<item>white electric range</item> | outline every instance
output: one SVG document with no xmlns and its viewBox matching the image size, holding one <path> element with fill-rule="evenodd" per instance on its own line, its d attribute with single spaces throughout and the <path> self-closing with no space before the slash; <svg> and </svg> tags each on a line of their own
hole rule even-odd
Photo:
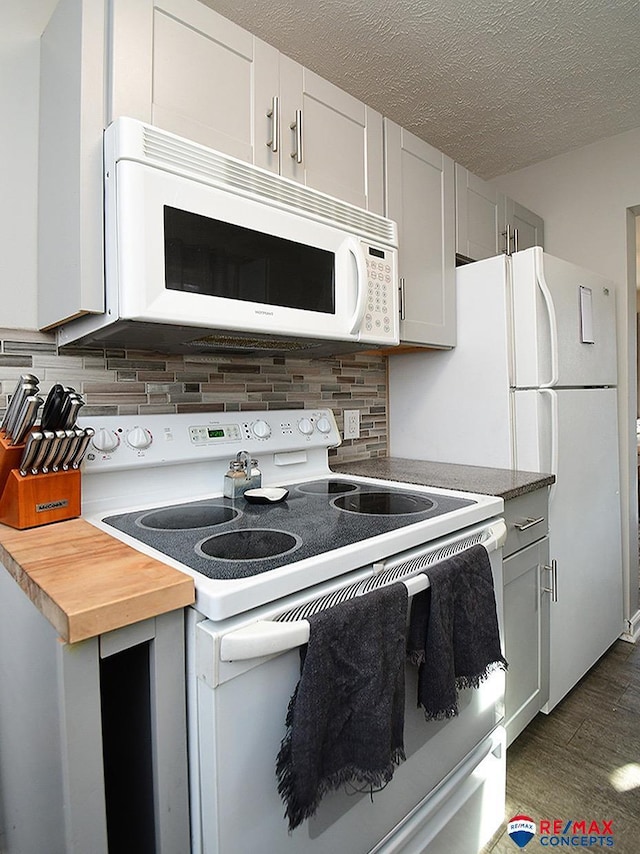
<svg viewBox="0 0 640 854">
<path fill-rule="evenodd" d="M 86 418 L 97 431 L 83 467 L 83 513 L 89 521 L 123 541 L 194 577 L 197 601 L 187 615 L 187 659 L 192 852 L 299 854 L 419 851 L 476 851 L 502 821 L 504 802 L 503 674 L 496 672 L 475 691 L 464 692 L 457 719 L 427 723 L 415 705 L 415 675 L 409 667 L 405 737 L 407 757 L 388 786 L 373 799 L 336 792 L 325 797 L 314 817 L 289 835 L 278 793 L 274 770 L 288 703 L 300 673 L 297 648 L 309 638 L 306 615 L 395 580 L 409 580 L 434 562 L 481 541 L 490 553 L 500 624 L 502 620 L 501 546 L 505 536 L 501 498 L 333 474 L 328 466 L 328 450 L 341 442 L 331 410 L 273 411 Z M 240 450 L 257 461 L 264 487 L 285 487 L 287 498 L 277 503 L 251 503 L 222 496 L 224 475 Z"/>
</svg>

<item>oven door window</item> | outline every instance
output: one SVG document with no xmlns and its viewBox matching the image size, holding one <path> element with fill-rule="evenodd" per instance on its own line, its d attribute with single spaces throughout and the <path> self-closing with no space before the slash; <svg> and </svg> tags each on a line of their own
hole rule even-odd
<svg viewBox="0 0 640 854">
<path fill-rule="evenodd" d="M 331 252 L 164 205 L 165 265 L 165 285 L 167 289 L 237 300 L 331 314 L 335 314 L 335 255 Z"/>
</svg>

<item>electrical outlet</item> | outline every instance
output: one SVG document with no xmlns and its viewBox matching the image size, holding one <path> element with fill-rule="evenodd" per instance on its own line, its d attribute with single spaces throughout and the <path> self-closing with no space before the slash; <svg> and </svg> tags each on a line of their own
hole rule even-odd
<svg viewBox="0 0 640 854">
<path fill-rule="evenodd" d="M 344 439 L 358 439 L 360 436 L 360 412 L 357 410 L 344 410 Z"/>
</svg>

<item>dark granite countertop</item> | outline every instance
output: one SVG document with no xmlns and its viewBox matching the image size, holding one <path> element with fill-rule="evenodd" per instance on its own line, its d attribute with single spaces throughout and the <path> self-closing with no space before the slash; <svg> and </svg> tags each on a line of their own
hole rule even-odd
<svg viewBox="0 0 640 854">
<path fill-rule="evenodd" d="M 492 495 L 508 500 L 550 485 L 555 481 L 555 475 L 542 473 L 416 460 L 393 457 L 391 458 L 376 458 L 358 461 L 332 464 L 330 468 L 337 473 L 365 477 L 369 477 L 420 485 Z"/>
</svg>

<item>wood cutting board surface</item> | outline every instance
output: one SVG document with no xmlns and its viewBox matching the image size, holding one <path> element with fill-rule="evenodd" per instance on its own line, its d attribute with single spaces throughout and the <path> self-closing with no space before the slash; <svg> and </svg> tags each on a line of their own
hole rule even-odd
<svg viewBox="0 0 640 854">
<path fill-rule="evenodd" d="M 195 601 L 195 587 L 191 577 L 126 545 L 82 519 L 78 518 L 26 530 L 18 530 L 0 525 L 0 560 L 22 589 L 67 642 L 74 643 L 191 604 Z"/>
</svg>

